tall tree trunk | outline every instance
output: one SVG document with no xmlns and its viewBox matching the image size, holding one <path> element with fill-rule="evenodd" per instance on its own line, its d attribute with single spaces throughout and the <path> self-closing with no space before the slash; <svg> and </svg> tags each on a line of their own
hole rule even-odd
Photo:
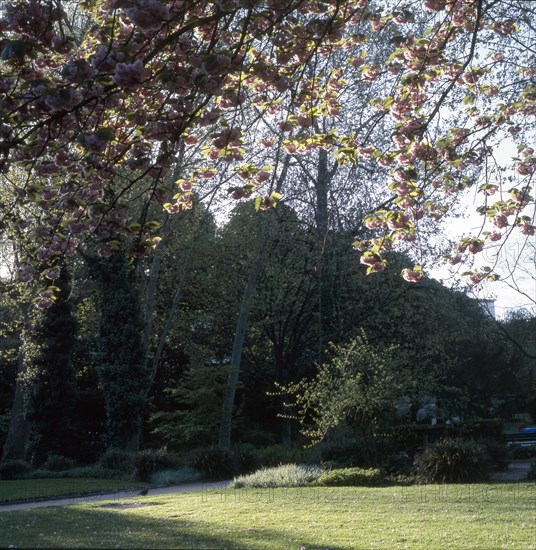
<svg viewBox="0 0 536 550">
<path fill-rule="evenodd" d="M 262 246 L 259 255 L 254 262 L 249 272 L 243 295 L 233 343 L 231 361 L 231 369 L 229 374 L 223 403 L 222 414 L 219 437 L 219 447 L 223 449 L 229 449 L 231 445 L 232 421 L 232 415 L 236 391 L 238 385 L 239 379 L 241 360 L 245 336 L 252 299 L 257 279 L 263 265 L 264 261 L 266 246 Z"/>
<path fill-rule="evenodd" d="M 327 151 L 320 149 L 315 183 L 316 201 L 316 211 L 315 215 L 317 242 L 317 252 L 318 256 L 317 265 L 318 297 L 318 359 L 320 360 L 332 332 L 333 318 L 333 293 L 332 282 L 333 270 L 331 264 L 331 257 L 328 240 L 329 236 L 329 213 L 328 196 L 330 182 L 333 176 L 329 169 Z"/>
<path fill-rule="evenodd" d="M 231 361 L 231 369 L 229 374 L 223 402 L 222 413 L 219 436 L 219 447 L 228 450 L 231 446 L 232 422 L 232 415 L 237 387 L 239 380 L 241 360 L 251 303 L 257 280 L 266 260 L 268 251 L 268 245 L 271 235 L 273 212 L 268 210 L 265 220 L 261 220 L 262 225 L 261 229 L 259 253 L 249 272 L 243 295 L 233 343 Z M 281 172 L 277 179 L 275 191 L 279 193 L 286 178 L 290 162 L 290 156 L 286 155 L 283 162 Z"/>
</svg>

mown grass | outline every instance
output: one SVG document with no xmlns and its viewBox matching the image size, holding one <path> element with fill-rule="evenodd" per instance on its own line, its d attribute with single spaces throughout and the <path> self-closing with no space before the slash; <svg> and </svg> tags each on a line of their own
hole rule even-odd
<svg viewBox="0 0 536 550">
<path fill-rule="evenodd" d="M 146 486 L 146 483 L 109 479 L 83 478 L 74 479 L 68 478 L 62 479 L 48 478 L 46 479 L 33 479 L 0 481 L 0 503 L 29 500 L 37 500 L 48 498 L 63 496 L 70 497 L 78 495 L 107 492 L 113 492 L 117 490 L 141 487 Z"/>
<path fill-rule="evenodd" d="M 536 549 L 536 486 L 530 483 L 458 485 L 367 488 L 225 489 L 183 494 L 137 497 L 123 501 L 95 502 L 73 506 L 0 513 L 0 547 L 139 548 L 186 548 L 321 549 L 333 550 L 370 548 L 411 549 L 497 549 L 501 548 Z"/>
</svg>

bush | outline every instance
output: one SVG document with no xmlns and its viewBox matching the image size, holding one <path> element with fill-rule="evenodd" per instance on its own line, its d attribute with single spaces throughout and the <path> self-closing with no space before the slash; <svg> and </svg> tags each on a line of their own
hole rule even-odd
<svg viewBox="0 0 536 550">
<path fill-rule="evenodd" d="M 235 469 L 234 475 L 247 474 L 252 472 L 261 466 L 261 457 L 259 451 L 251 444 L 244 443 L 242 444 L 238 444 L 232 447 L 231 452 L 232 452 Z"/>
<path fill-rule="evenodd" d="M 504 441 L 504 422 L 499 419 L 481 419 L 479 420 L 468 421 L 455 425 L 454 431 L 455 437 L 466 439 L 491 439 L 497 441 Z"/>
<path fill-rule="evenodd" d="M 422 436 L 417 431 L 413 425 L 401 425 L 392 427 L 390 431 L 392 438 L 392 452 L 405 453 L 410 456 L 415 456 L 422 446 Z"/>
<path fill-rule="evenodd" d="M 291 447 L 281 444 L 275 444 L 264 448 L 259 451 L 262 466 L 270 467 L 287 464 L 305 463 L 307 462 L 308 452 L 303 449 L 295 447 Z"/>
<path fill-rule="evenodd" d="M 32 469 L 30 464 L 23 460 L 6 460 L 0 464 L 0 480 L 10 480 L 15 479 L 29 473 Z"/>
<path fill-rule="evenodd" d="M 483 481 L 489 478 L 491 464 L 488 456 L 484 448 L 475 442 L 448 439 L 440 441 L 420 455 L 416 460 L 417 476 L 420 481 L 434 483 L 459 483 Z"/>
<path fill-rule="evenodd" d="M 480 442 L 484 448 L 487 454 L 491 461 L 492 467 L 498 470 L 504 471 L 508 469 L 508 449 L 504 441 L 498 441 L 490 439 L 485 439 Z"/>
<path fill-rule="evenodd" d="M 508 446 L 508 455 L 511 459 L 518 460 L 536 458 L 536 445 L 526 446 L 516 444 Z"/>
<path fill-rule="evenodd" d="M 75 464 L 75 460 L 59 455 L 53 454 L 49 454 L 46 461 L 41 467 L 46 470 L 58 472 L 74 468 Z"/>
<path fill-rule="evenodd" d="M 177 466 L 177 464 L 173 457 L 168 453 L 166 449 L 147 449 L 138 453 L 135 457 L 135 469 L 133 477 L 136 481 L 142 481 L 147 482 L 154 473 L 160 470 L 172 469 Z"/>
<path fill-rule="evenodd" d="M 313 461 L 333 467 L 340 467 L 363 466 L 365 462 L 361 441 L 354 439 L 344 439 L 337 441 L 320 443 L 314 450 L 312 455 Z"/>
<path fill-rule="evenodd" d="M 102 468 L 113 470 L 118 470 L 126 473 L 130 473 L 134 470 L 136 453 L 121 449 L 109 448 L 99 459 L 96 465 Z"/>
<path fill-rule="evenodd" d="M 531 481 L 535 481 L 536 483 L 536 458 L 532 458 L 531 465 L 529 471 L 527 475 L 527 479 Z"/>
<path fill-rule="evenodd" d="M 216 446 L 210 446 L 196 450 L 191 460 L 191 466 L 195 469 L 199 470 L 208 480 L 215 481 L 232 478 L 235 474 L 235 470 L 233 462 L 233 455 L 231 451 L 226 449 L 222 449 Z"/>
<path fill-rule="evenodd" d="M 254 473 L 244 476 L 235 477 L 231 484 L 232 488 L 266 488 L 289 487 L 303 487 L 311 484 L 321 475 L 323 470 L 318 466 L 289 464 L 271 468 L 263 468 Z"/>
<path fill-rule="evenodd" d="M 252 446 L 248 444 L 242 444 L 236 446 L 229 450 L 220 448 L 216 446 L 211 446 L 199 449 L 195 452 L 190 462 L 192 467 L 202 472 L 208 480 L 215 481 L 233 478 L 234 476 L 251 472 L 260 464 L 260 457 L 258 451 Z"/>
<path fill-rule="evenodd" d="M 125 479 L 131 476 L 127 476 L 124 471 L 107 469 L 96 466 L 82 466 L 63 471 L 55 471 L 40 469 L 32 471 L 23 477 L 26 479 L 48 479 L 71 478 L 88 478 L 111 479 Z"/>
<path fill-rule="evenodd" d="M 159 485 L 171 485 L 197 481 L 203 476 L 199 471 L 189 467 L 181 467 L 183 468 L 161 470 L 154 473 L 150 476 L 150 482 Z"/>
<path fill-rule="evenodd" d="M 381 470 L 377 469 L 345 468 L 326 471 L 318 477 L 315 483 L 322 486 L 370 486 L 377 485 L 382 482 Z"/>
<path fill-rule="evenodd" d="M 411 474 L 414 470 L 414 463 L 411 457 L 407 453 L 403 452 L 395 453 L 386 456 L 383 462 L 383 467 L 385 471 L 389 474 L 396 475 L 402 475 L 406 476 Z"/>
</svg>

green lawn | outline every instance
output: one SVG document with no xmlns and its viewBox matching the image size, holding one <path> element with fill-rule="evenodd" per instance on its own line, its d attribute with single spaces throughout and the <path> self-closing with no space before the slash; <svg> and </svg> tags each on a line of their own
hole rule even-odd
<svg viewBox="0 0 536 550">
<path fill-rule="evenodd" d="M 75 506 L 0 513 L 0 547 L 144 548 L 180 548 L 327 549 L 358 549 L 362 548 L 417 549 L 536 549 L 536 486 L 530 483 L 422 486 L 377 488 L 314 488 L 258 490 L 214 490 L 183 494 L 137 497 L 122 501 L 94 502 Z"/>
<path fill-rule="evenodd" d="M 58 479 L 46 479 L 24 480 L 0 481 L 0 503 L 24 500 L 36 500 L 53 497 L 62 496 L 70 497 L 75 495 L 107 492 L 113 492 L 120 489 L 146 486 L 148 484 L 137 482 L 131 482 L 119 480 L 99 479 L 90 478 L 86 479 L 74 478 L 60 478 Z"/>
</svg>

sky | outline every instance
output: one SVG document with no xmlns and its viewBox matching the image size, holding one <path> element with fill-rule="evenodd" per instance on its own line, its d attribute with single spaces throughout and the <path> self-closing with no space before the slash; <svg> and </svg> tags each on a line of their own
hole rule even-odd
<svg viewBox="0 0 536 550">
<path fill-rule="evenodd" d="M 495 299 L 496 318 L 503 318 L 513 311 L 525 309 L 536 316 L 536 236 L 525 237 L 514 227 L 496 259 L 496 250 L 490 248 L 475 256 L 475 267 L 486 265 L 490 266 L 497 265 L 496 273 L 501 276 L 497 282 L 489 281 L 477 286 L 468 286 L 467 294 L 483 299 Z M 463 199 L 461 206 L 464 216 L 447 221 L 444 226 L 449 238 L 457 241 L 461 236 L 478 235 L 482 228 L 483 217 L 476 212 L 478 198 L 473 190 Z M 452 269 L 446 266 L 439 266 L 428 273 L 450 287 L 459 278 Z M 503 143 L 495 153 L 495 158 L 507 165 L 517 153 L 514 143 Z M 523 214 L 535 217 L 535 202 L 524 210 Z M 492 227 L 488 224 L 485 229 L 488 230 Z M 535 190 L 530 193 L 534 196 Z"/>
</svg>

